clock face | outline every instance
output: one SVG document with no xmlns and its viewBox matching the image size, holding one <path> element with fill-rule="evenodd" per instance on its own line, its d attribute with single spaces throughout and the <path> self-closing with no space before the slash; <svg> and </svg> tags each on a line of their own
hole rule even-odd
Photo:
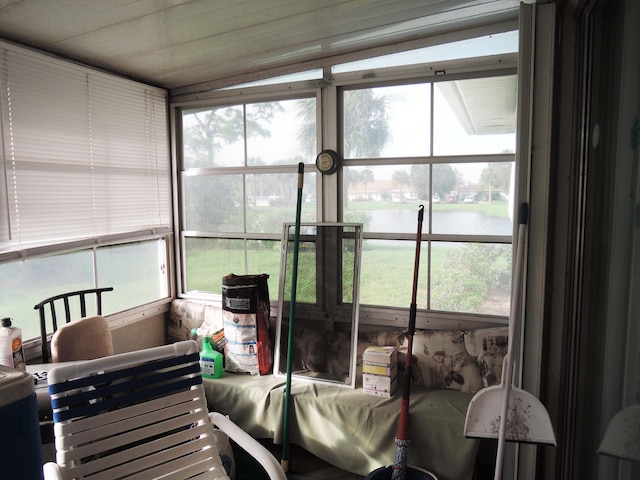
<svg viewBox="0 0 640 480">
<path fill-rule="evenodd" d="M 324 174 L 332 174 L 337 170 L 338 166 L 338 157 L 336 153 L 330 150 L 324 150 L 317 156 L 316 161 L 316 165 L 319 171 Z"/>
</svg>

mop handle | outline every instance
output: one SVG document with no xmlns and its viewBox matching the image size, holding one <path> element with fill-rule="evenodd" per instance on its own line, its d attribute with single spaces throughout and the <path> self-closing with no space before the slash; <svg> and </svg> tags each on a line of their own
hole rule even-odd
<svg viewBox="0 0 640 480">
<path fill-rule="evenodd" d="M 507 353 L 504 360 L 502 380 L 504 387 L 503 399 L 496 457 L 496 466 L 494 476 L 494 480 L 501 480 L 507 428 L 508 428 L 508 418 L 509 404 L 513 371 L 512 346 L 515 339 L 515 321 L 518 311 L 519 297 L 520 295 L 524 254 L 524 245 L 526 226 L 528 219 L 528 205 L 524 203 L 520 206 L 519 219 L 519 224 L 516 248 L 516 262 L 514 274 L 512 299 L 511 304 L 509 322 L 509 332 L 507 349 Z"/>
<path fill-rule="evenodd" d="M 294 336 L 294 327 L 296 308 L 298 261 L 301 217 L 302 196 L 304 176 L 304 165 L 301 161 L 298 166 L 297 200 L 294 239 L 292 277 L 289 322 L 287 352 L 286 381 L 283 418 L 283 432 L 281 466 L 286 474 L 288 472 L 289 450 L 290 447 L 288 438 L 289 434 L 289 420 L 291 391 L 292 359 Z"/>
<path fill-rule="evenodd" d="M 403 396 L 401 404 L 401 409 L 397 439 L 408 440 L 408 418 L 411 375 L 411 367 L 413 336 L 415 331 L 417 302 L 417 295 L 419 268 L 420 251 L 422 232 L 422 226 L 424 214 L 424 206 L 420 204 L 418 212 L 418 224 L 416 238 L 416 247 L 414 267 L 412 296 L 409 315 L 408 341 L 405 365 L 405 379 L 403 389 Z"/>
</svg>

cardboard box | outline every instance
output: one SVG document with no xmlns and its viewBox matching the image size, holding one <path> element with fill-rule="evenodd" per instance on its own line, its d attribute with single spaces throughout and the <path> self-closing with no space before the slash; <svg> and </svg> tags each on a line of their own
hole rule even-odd
<svg viewBox="0 0 640 480">
<path fill-rule="evenodd" d="M 397 385 L 397 376 L 392 377 L 383 375 L 368 374 L 364 372 L 363 377 L 363 390 L 365 394 L 373 395 L 383 397 L 390 398 L 394 395 Z"/>
<path fill-rule="evenodd" d="M 395 348 L 390 346 L 369 346 L 363 354 L 363 389 L 365 394 L 373 395 L 390 398 L 395 392 L 397 384 L 397 352 Z"/>
<path fill-rule="evenodd" d="M 363 373 L 371 373 L 392 376 L 392 372 L 397 370 L 397 350 L 391 346 L 368 346 L 363 355 Z"/>
</svg>

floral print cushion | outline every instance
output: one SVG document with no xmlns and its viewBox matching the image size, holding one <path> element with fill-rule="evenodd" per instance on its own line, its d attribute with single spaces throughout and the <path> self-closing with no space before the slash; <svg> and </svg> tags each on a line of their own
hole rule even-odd
<svg viewBox="0 0 640 480">
<path fill-rule="evenodd" d="M 504 358 L 506 354 L 508 341 L 508 327 L 497 327 L 493 328 L 478 329 L 465 332 L 464 339 L 466 349 L 473 358 L 482 377 L 483 385 L 485 387 L 500 384 Z"/>
<path fill-rule="evenodd" d="M 473 358 L 468 353 L 465 347 L 464 332 L 460 331 L 417 331 L 413 338 L 412 361 L 412 383 L 426 386 L 431 388 L 446 389 L 475 393 L 483 387 L 482 379 Z M 406 353 L 406 341 L 403 349 Z"/>
<path fill-rule="evenodd" d="M 418 330 L 414 335 L 412 361 L 412 383 L 433 388 L 450 389 L 474 393 L 485 387 L 498 384 L 501 376 L 503 359 L 506 354 L 508 327 L 498 327 L 472 330 L 466 332 L 449 330 L 437 331 Z M 295 369 L 304 369 L 327 372 L 338 376 L 348 374 L 348 359 L 350 346 L 349 335 L 337 332 L 319 332 L 308 329 L 301 329 L 296 332 L 294 343 L 295 348 L 294 359 Z M 168 334 L 170 342 L 187 339 L 192 328 L 205 329 L 212 332 L 221 326 L 221 311 L 218 307 L 190 300 L 176 299 L 172 301 L 169 317 Z M 405 368 L 408 339 L 406 330 L 394 329 L 375 331 L 365 331 L 361 329 L 358 335 L 357 350 L 357 383 L 362 381 L 362 354 L 369 345 L 394 346 L 398 351 L 398 371 L 400 376 Z"/>
</svg>

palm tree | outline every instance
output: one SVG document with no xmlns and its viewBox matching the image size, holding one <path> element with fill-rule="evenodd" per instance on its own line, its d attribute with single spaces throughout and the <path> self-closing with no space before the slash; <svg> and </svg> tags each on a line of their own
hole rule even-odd
<svg viewBox="0 0 640 480">
<path fill-rule="evenodd" d="M 378 156 L 390 137 L 387 108 L 388 100 L 385 95 L 375 95 L 375 89 L 359 89 L 344 91 L 344 116 L 343 120 L 344 128 L 344 156 L 350 158 L 362 158 Z"/>
<path fill-rule="evenodd" d="M 395 188 L 399 188 L 400 192 L 400 196 L 401 202 L 403 197 L 403 185 L 410 185 L 411 180 L 408 172 L 404 170 L 398 170 L 393 172 L 392 177 L 392 183 Z"/>
<path fill-rule="evenodd" d="M 480 180 L 481 184 L 488 190 L 488 202 L 491 203 L 494 189 L 505 189 L 509 186 L 512 163 L 489 163 L 486 168 L 482 170 Z"/>
<path fill-rule="evenodd" d="M 344 157 L 353 158 L 374 157 L 378 156 L 390 137 L 387 109 L 388 105 L 387 97 L 383 95 L 375 95 L 374 89 L 345 90 L 343 98 L 344 123 Z M 317 132 L 316 121 L 315 97 L 299 102 L 296 115 L 299 120 L 298 135 L 299 148 L 302 155 L 315 157 L 317 148 L 316 136 Z"/>
<path fill-rule="evenodd" d="M 374 181 L 374 175 L 373 171 L 369 168 L 366 168 L 360 172 L 360 182 L 364 184 L 364 195 L 365 199 L 368 199 L 367 192 L 367 187 L 368 183 Z"/>
</svg>

